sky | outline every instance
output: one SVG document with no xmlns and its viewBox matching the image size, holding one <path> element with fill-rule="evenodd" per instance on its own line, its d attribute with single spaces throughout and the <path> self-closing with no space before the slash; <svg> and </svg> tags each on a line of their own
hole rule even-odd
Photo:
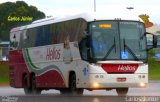
<svg viewBox="0 0 160 102">
<path fill-rule="evenodd" d="M 106 13 L 107 14 L 112 15 L 116 14 L 123 15 L 122 11 L 124 11 L 132 14 L 137 16 L 141 14 L 146 14 L 150 16 L 149 20 L 153 22 L 153 23 L 160 24 L 160 0 L 95 0 L 96 2 L 96 12 Z M 37 7 L 40 11 L 43 11 L 46 15 L 47 16 L 51 16 L 56 17 L 70 15 L 89 12 L 94 12 L 94 0 L 22 0 L 28 3 L 28 5 L 32 5 Z M 16 0 L 0 0 L 0 3 L 3 3 L 8 1 L 13 2 L 18 1 Z M 128 7 L 132 7 L 135 9 L 130 10 L 126 9 Z"/>
</svg>

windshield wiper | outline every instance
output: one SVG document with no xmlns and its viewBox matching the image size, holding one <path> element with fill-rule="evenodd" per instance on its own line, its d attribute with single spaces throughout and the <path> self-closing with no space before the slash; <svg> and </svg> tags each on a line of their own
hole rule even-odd
<svg viewBox="0 0 160 102">
<path fill-rule="evenodd" d="M 116 47 L 115 40 L 115 36 L 114 38 L 114 43 L 107 52 L 103 59 L 104 61 L 106 59 L 113 49 L 114 48 L 115 48 L 115 52 L 116 54 L 116 49 L 115 45 Z"/>
<path fill-rule="evenodd" d="M 125 43 L 125 38 L 123 39 L 124 49 L 124 53 L 126 48 L 127 48 L 127 49 L 130 53 L 135 59 L 136 60 L 138 61 L 139 60 L 135 54 Z"/>
</svg>

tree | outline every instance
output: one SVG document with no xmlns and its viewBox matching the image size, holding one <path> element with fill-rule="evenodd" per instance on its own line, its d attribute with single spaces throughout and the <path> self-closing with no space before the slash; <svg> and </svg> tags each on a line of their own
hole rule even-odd
<svg viewBox="0 0 160 102">
<path fill-rule="evenodd" d="M 9 33 L 12 28 L 19 26 L 25 25 L 30 23 L 38 19 L 40 19 L 45 18 L 45 14 L 37 9 L 37 7 L 31 5 L 30 7 L 27 3 L 26 3 L 23 1 L 18 1 L 14 3 L 12 2 L 8 2 L 0 4 L 0 40 L 4 41 L 5 40 L 9 40 Z M 8 18 L 11 17 L 20 17 L 18 18 L 26 17 L 30 17 L 34 19 L 30 20 L 25 20 L 23 21 L 19 20 L 15 21 L 17 20 L 11 20 L 11 22 Z"/>
</svg>

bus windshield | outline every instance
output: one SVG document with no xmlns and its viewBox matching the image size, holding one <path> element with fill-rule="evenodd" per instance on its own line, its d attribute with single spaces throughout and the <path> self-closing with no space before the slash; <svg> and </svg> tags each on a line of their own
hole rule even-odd
<svg viewBox="0 0 160 102">
<path fill-rule="evenodd" d="M 146 42 L 146 36 L 144 36 L 145 30 L 144 24 L 142 22 L 128 21 L 96 21 L 98 22 L 94 22 L 90 23 L 89 32 L 90 30 L 91 38 L 91 43 L 92 55 L 93 59 L 98 60 L 139 60 L 146 61 L 147 57 L 147 53 L 146 48 L 147 47 Z"/>
</svg>

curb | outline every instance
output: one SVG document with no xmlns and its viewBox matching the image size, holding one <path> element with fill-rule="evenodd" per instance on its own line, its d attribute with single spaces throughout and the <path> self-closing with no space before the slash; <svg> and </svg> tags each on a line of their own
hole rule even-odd
<svg viewBox="0 0 160 102">
<path fill-rule="evenodd" d="M 149 83 L 160 83 L 160 80 L 149 80 Z"/>
</svg>

